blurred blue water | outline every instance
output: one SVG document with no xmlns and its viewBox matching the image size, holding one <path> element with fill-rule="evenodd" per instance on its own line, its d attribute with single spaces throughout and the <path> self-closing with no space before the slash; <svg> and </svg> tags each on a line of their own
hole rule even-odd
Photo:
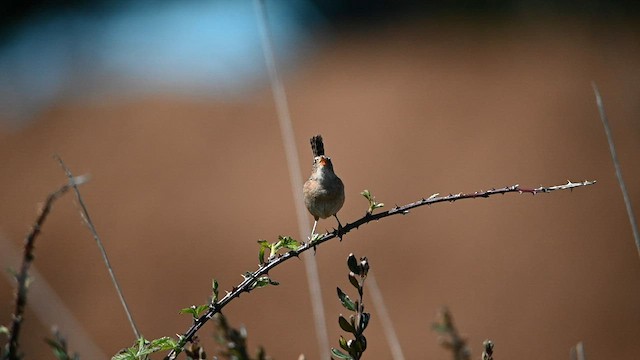
<svg viewBox="0 0 640 360">
<path fill-rule="evenodd" d="M 0 47 L 0 121 L 15 123 L 27 121 L 40 111 L 61 98 L 85 99 L 101 101 L 154 93 L 177 93 L 193 96 L 236 96 L 247 90 L 258 80 L 264 80 L 266 75 L 255 11 L 251 0 L 220 0 L 214 1 L 186 0 L 157 2 L 134 2 L 97 12 L 91 12 L 68 9 L 32 17 L 18 28 Z M 303 44 L 309 43 L 311 24 L 319 23 L 319 17 L 308 1 L 268 1 L 271 30 L 280 66 L 291 65 Z"/>
</svg>

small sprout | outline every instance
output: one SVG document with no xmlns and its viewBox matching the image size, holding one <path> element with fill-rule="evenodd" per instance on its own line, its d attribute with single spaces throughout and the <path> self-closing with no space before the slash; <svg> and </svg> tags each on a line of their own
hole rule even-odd
<svg viewBox="0 0 640 360">
<path fill-rule="evenodd" d="M 207 309 L 208 311 L 209 305 L 207 304 L 205 305 L 193 305 L 187 308 L 184 308 L 180 310 L 180 314 L 191 314 L 194 320 L 198 319 Z"/>
<path fill-rule="evenodd" d="M 261 240 L 263 239 L 257 241 L 260 246 L 259 255 L 259 264 L 262 265 L 265 263 L 264 257 L 266 248 L 267 249 L 271 247 L 270 246 L 269 243 L 265 240 Z"/>
<path fill-rule="evenodd" d="M 349 349 L 347 344 L 347 340 L 341 335 L 339 339 L 339 343 L 341 348 L 348 351 Z"/>
<path fill-rule="evenodd" d="M 297 250 L 301 245 L 298 241 L 288 236 L 279 236 L 278 241 L 274 243 L 270 243 L 265 240 L 258 240 L 258 244 L 260 245 L 259 256 L 259 264 L 264 266 L 265 262 L 264 255 L 265 257 L 265 250 L 269 250 L 270 254 L 269 255 L 268 260 L 270 260 L 277 256 L 277 252 L 282 249 L 286 249 L 292 251 Z"/>
<path fill-rule="evenodd" d="M 219 286 L 219 285 L 216 279 L 213 279 L 212 284 L 212 295 L 213 293 L 211 304 L 212 306 L 216 304 L 218 302 L 219 292 L 218 290 Z"/>
<path fill-rule="evenodd" d="M 150 341 L 148 345 L 149 348 L 154 352 L 159 352 L 171 350 L 175 348 L 177 344 L 176 341 L 169 337 L 160 337 L 162 338 L 155 339 Z"/>
<path fill-rule="evenodd" d="M 129 360 L 148 359 L 150 354 L 172 350 L 173 350 L 179 345 L 176 341 L 169 337 L 163 337 L 161 338 L 149 341 L 143 338 L 138 339 L 134 345 L 128 349 L 124 349 L 114 356 L 113 356 L 111 360 Z"/>
<path fill-rule="evenodd" d="M 375 209 L 384 207 L 384 203 L 379 203 L 375 201 L 375 197 L 371 194 L 369 190 L 365 190 L 360 193 L 367 199 L 369 203 L 369 207 L 367 211 L 368 214 L 372 214 Z"/>
<path fill-rule="evenodd" d="M 278 243 L 282 246 L 276 250 L 278 250 L 281 248 L 285 248 L 289 250 L 296 250 L 300 247 L 300 243 L 296 240 L 288 236 L 279 236 L 279 240 Z"/>
<path fill-rule="evenodd" d="M 279 282 L 273 280 L 268 276 L 265 275 L 260 277 L 250 286 L 251 291 L 252 289 L 265 287 L 271 285 L 275 286 L 279 285 Z"/>
</svg>

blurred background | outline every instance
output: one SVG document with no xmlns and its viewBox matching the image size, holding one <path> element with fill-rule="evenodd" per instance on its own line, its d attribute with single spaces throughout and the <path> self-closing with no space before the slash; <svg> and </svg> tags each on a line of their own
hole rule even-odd
<svg viewBox="0 0 640 360">
<path fill-rule="evenodd" d="M 431 324 L 440 305 L 448 305 L 478 359 L 483 339 L 493 339 L 497 358 L 568 359 L 570 347 L 583 340 L 589 358 L 634 359 L 640 351 L 640 265 L 593 96 L 591 81 L 597 81 L 607 108 L 624 173 L 636 211 L 640 211 L 640 6 L 634 1 L 327 1 L 268 1 L 270 21 L 278 63 L 287 91 L 304 179 L 312 166 L 308 137 L 321 132 L 337 173 L 345 181 L 347 199 L 339 217 L 348 223 L 363 215 L 368 204 L 358 193 L 367 188 L 388 207 L 436 194 L 467 192 L 515 184 L 532 187 L 596 178 L 597 186 L 550 194 L 514 195 L 437 205 L 368 225 L 318 249 L 317 255 L 331 344 L 338 347 L 338 316 L 342 311 L 334 287 L 348 288 L 346 255 L 368 256 L 407 359 L 448 359 L 451 355 L 438 346 Z M 76 175 L 88 173 L 93 178 L 81 190 L 142 333 L 149 339 L 184 332 L 192 321 L 178 309 L 206 302 L 214 276 L 225 291 L 240 282 L 242 273 L 257 268 L 257 240 L 299 235 L 283 144 L 262 53 L 252 1 L 8 1 L 0 15 L 0 237 L 3 268 L 18 267 L 21 244 L 45 196 L 67 180 L 51 154 L 58 153 Z M 110 356 L 135 341 L 91 235 L 82 223 L 72 195 L 58 200 L 37 243 L 33 292 L 48 286 L 60 299 L 30 299 L 21 341 L 28 359 L 52 358 L 43 340 L 55 323 L 84 360 Z M 291 261 L 270 273 L 281 285 L 246 294 L 224 309 L 232 325 L 246 325 L 251 349 L 261 344 L 277 359 L 319 358 L 303 261 Z M 367 359 L 392 358 L 372 304 Z M 10 323 L 13 287 L 7 275 L 0 280 L 0 324 Z M 215 352 L 209 324 L 199 334 L 210 356 Z M 51 306 L 55 301 L 69 310 L 78 325 L 65 329 L 65 314 Z M 333 229 L 335 222 L 323 219 L 318 229 Z"/>
</svg>

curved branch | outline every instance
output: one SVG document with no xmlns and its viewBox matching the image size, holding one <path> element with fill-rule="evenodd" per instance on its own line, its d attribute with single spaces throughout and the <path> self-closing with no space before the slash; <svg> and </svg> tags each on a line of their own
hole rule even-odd
<svg viewBox="0 0 640 360">
<path fill-rule="evenodd" d="M 461 193 L 444 196 L 435 195 L 401 206 L 397 206 L 387 211 L 374 214 L 368 212 L 362 217 L 351 223 L 347 223 L 339 229 L 316 237 L 310 241 L 302 243 L 297 249 L 273 257 L 263 264 L 256 270 L 244 276 L 244 280 L 236 286 L 220 300 L 210 306 L 206 313 L 194 321 L 192 325 L 180 338 L 177 346 L 164 359 L 174 360 L 181 351 L 188 341 L 190 341 L 200 328 L 217 313 L 221 311 L 227 304 L 244 292 L 250 292 L 260 277 L 267 274 L 270 270 L 310 249 L 314 249 L 321 244 L 337 237 L 341 237 L 364 224 L 394 215 L 407 214 L 410 209 L 442 202 L 452 202 L 465 199 L 482 198 L 487 198 L 493 195 L 509 193 L 528 193 L 532 194 L 547 193 L 558 190 L 571 190 L 578 187 L 593 185 L 596 181 L 573 182 L 569 181 L 565 184 L 547 187 L 529 188 L 522 188 L 518 185 L 514 185 L 496 189 L 471 193 Z"/>
<path fill-rule="evenodd" d="M 23 257 L 20 272 L 15 275 L 17 283 L 15 298 L 15 308 L 12 317 L 12 323 L 8 342 L 6 346 L 6 359 L 12 360 L 20 358 L 19 352 L 19 337 L 25 308 L 27 301 L 27 294 L 29 278 L 29 270 L 34 258 L 35 241 L 41 231 L 42 227 L 52 208 L 54 202 L 71 189 L 88 181 L 88 176 L 70 177 L 68 183 L 48 195 L 44 203 L 40 209 L 37 217 L 31 229 L 25 238 L 24 244 Z"/>
</svg>

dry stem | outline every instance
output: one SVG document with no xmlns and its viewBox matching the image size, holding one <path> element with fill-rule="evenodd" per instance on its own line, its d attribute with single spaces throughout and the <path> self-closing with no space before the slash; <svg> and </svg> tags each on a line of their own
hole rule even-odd
<svg viewBox="0 0 640 360">
<path fill-rule="evenodd" d="M 16 275 L 17 285 L 14 312 L 12 316 L 12 323 L 9 338 L 7 345 L 7 359 L 12 360 L 16 360 L 20 358 L 18 353 L 19 349 L 19 337 L 24 314 L 24 310 L 27 302 L 27 294 L 29 278 L 28 272 L 34 258 L 35 241 L 41 231 L 42 227 L 52 208 L 54 202 L 68 191 L 68 190 L 86 182 L 88 178 L 84 176 L 74 178 L 70 177 L 68 183 L 62 186 L 57 190 L 49 194 L 41 208 L 32 228 L 25 238 L 23 253 L 23 257 L 20 272 Z"/>
</svg>

